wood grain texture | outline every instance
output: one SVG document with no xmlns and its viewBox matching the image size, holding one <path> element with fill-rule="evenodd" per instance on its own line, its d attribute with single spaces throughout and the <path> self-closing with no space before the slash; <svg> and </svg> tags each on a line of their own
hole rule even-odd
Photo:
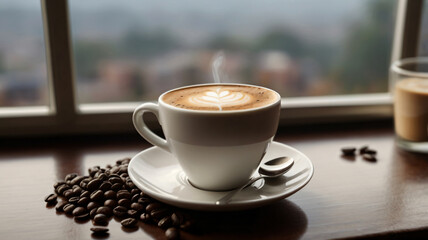
<svg viewBox="0 0 428 240">
<path fill-rule="evenodd" d="M 395 147 L 393 131 L 389 125 L 384 127 L 319 129 L 281 130 L 275 140 L 292 146 L 303 152 L 312 160 L 315 170 L 314 177 L 306 187 L 289 198 L 261 208 L 240 212 L 218 213 L 197 213 L 200 228 L 196 234 L 182 233 L 183 239 L 299 239 L 363 238 L 384 239 L 427 236 L 428 230 L 428 189 L 428 155 L 408 153 Z M 2 145 L 0 152 L 0 239 L 94 239 L 89 230 L 92 226 L 91 222 L 78 223 L 63 214 L 59 214 L 52 208 L 47 208 L 43 200 L 45 196 L 52 192 L 54 182 L 72 171 L 85 175 L 88 168 L 95 165 L 104 166 L 124 157 L 131 157 L 140 151 L 151 146 L 134 135 L 130 136 L 118 136 L 80 137 L 57 139 L 38 139 L 16 140 Z M 139 228 L 133 232 L 123 231 L 119 222 L 112 220 L 109 224 L 110 234 L 108 239 L 164 239 L 163 230 L 153 226 L 140 223 Z M 341 157 L 340 148 L 346 146 L 359 146 L 368 145 L 378 151 L 378 161 L 374 162 L 363 160 L 360 156 L 346 159 Z"/>
</svg>

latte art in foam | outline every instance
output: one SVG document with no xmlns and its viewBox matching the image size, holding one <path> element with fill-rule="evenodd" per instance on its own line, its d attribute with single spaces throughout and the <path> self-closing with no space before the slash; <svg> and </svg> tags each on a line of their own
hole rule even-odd
<svg viewBox="0 0 428 240">
<path fill-rule="evenodd" d="M 189 102 L 194 103 L 195 105 L 212 107 L 213 106 L 217 107 L 219 111 L 222 110 L 223 106 L 230 105 L 243 105 L 251 101 L 251 97 L 245 93 L 237 92 L 231 92 L 227 90 L 221 90 L 221 86 L 215 91 L 207 91 L 201 95 L 193 96 L 189 97 Z"/>
<path fill-rule="evenodd" d="M 185 109 L 200 110 L 224 111 L 231 110 L 240 110 L 261 107 L 272 103 L 278 100 L 278 95 L 273 91 L 260 87 L 241 85 L 200 85 L 202 86 L 197 86 L 175 90 L 164 95 L 163 100 L 170 105 Z"/>
</svg>

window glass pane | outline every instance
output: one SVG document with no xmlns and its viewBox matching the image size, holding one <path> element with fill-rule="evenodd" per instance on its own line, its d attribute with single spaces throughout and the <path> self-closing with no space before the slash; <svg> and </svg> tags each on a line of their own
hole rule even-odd
<svg viewBox="0 0 428 240">
<path fill-rule="evenodd" d="M 426 0 L 423 3 L 422 17 L 420 30 L 418 54 L 420 56 L 428 56 L 428 4 Z"/>
<path fill-rule="evenodd" d="M 128 0 L 120 1 L 106 0 L 102 1 L 89 0 L 85 1 L 69 1 L 72 29 L 78 101 L 84 103 L 153 100 L 162 92 L 175 87 L 192 84 L 213 82 L 210 65 L 212 57 L 218 50 L 225 50 L 228 82 L 238 82 L 262 85 L 275 89 L 286 97 L 309 96 L 386 92 L 388 68 L 390 61 L 396 2 L 391 0 L 299 0 L 273 0 L 259 1 L 237 0 L 202 1 L 194 0 L 176 1 L 172 0 L 156 1 Z"/>
<path fill-rule="evenodd" d="M 44 106 L 49 105 L 47 76 L 45 52 L 42 16 L 40 1 L 16 0 L 0 0 L 0 103 L 0 107 L 23 106 Z"/>
</svg>

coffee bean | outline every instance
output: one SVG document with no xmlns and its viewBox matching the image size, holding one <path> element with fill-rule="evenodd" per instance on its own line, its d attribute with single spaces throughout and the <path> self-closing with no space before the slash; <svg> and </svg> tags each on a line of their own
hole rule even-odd
<svg viewBox="0 0 428 240">
<path fill-rule="evenodd" d="M 113 166 L 110 170 L 113 174 L 117 174 L 119 172 L 120 168 L 119 166 Z"/>
<path fill-rule="evenodd" d="M 135 188 L 131 190 L 131 195 L 133 196 L 137 194 L 140 194 L 140 190 L 136 188 Z"/>
<path fill-rule="evenodd" d="M 369 149 L 369 146 L 366 145 L 364 146 L 359 149 L 359 153 L 362 154 L 364 154 L 366 151 L 367 150 Z"/>
<path fill-rule="evenodd" d="M 130 159 L 123 159 L 115 166 L 109 166 L 102 168 L 95 166 L 89 169 L 89 176 L 80 176 L 76 173 L 67 174 L 64 181 L 59 181 L 54 184 L 55 193 L 59 196 L 64 196 L 68 201 L 62 201 L 55 206 L 58 212 L 64 211 L 68 214 L 72 214 L 76 221 L 92 218 L 95 225 L 107 225 L 111 214 L 121 219 L 127 218 L 121 221 L 122 227 L 133 227 L 138 225 L 138 218 L 145 223 L 157 224 L 160 228 L 169 229 L 164 233 L 168 239 L 172 239 L 179 238 L 179 230 L 170 226 L 180 227 L 184 230 L 189 229 L 194 223 L 188 219 L 184 219 L 183 215 L 177 212 L 171 214 L 171 208 L 166 205 L 155 200 L 137 188 L 128 175 L 128 166 Z M 94 235 L 108 232 L 108 228 L 90 228 Z"/>
<path fill-rule="evenodd" d="M 125 219 L 121 221 L 121 225 L 126 228 L 132 228 L 136 226 L 138 221 L 136 219 L 132 218 L 129 218 Z"/>
<path fill-rule="evenodd" d="M 104 194 L 101 190 L 97 190 L 90 195 L 90 199 L 94 201 L 99 201 L 103 200 Z"/>
<path fill-rule="evenodd" d="M 112 190 L 109 190 L 104 193 L 104 198 L 107 199 L 116 199 L 116 192 Z"/>
<path fill-rule="evenodd" d="M 77 207 L 72 211 L 72 215 L 77 216 L 87 213 L 87 212 L 86 208 L 82 207 Z"/>
<path fill-rule="evenodd" d="M 107 235 L 109 230 L 108 228 L 92 227 L 94 228 L 90 228 L 90 229 L 93 233 L 94 235 L 98 236 Z"/>
<path fill-rule="evenodd" d="M 126 185 L 129 189 L 132 189 L 136 187 L 134 183 L 132 181 L 128 181 L 127 180 Z"/>
<path fill-rule="evenodd" d="M 89 199 L 90 195 L 90 192 L 85 190 L 86 191 L 82 191 L 80 195 L 80 198 L 88 197 Z"/>
<path fill-rule="evenodd" d="M 118 183 L 123 184 L 123 180 L 119 177 L 110 177 L 109 180 L 112 184 Z"/>
<path fill-rule="evenodd" d="M 351 156 L 355 155 L 356 148 L 354 147 L 345 147 L 341 149 L 341 150 L 343 154 L 343 155 L 347 156 Z"/>
<path fill-rule="evenodd" d="M 73 193 L 72 189 L 67 189 L 69 190 L 64 191 L 63 196 L 68 199 L 76 195 Z"/>
<path fill-rule="evenodd" d="M 66 204 L 63 208 L 64 212 L 68 214 L 72 214 L 73 210 L 77 207 L 73 204 L 71 203 Z"/>
<path fill-rule="evenodd" d="M 81 181 L 83 182 L 80 182 L 79 186 L 83 189 L 86 190 L 87 188 L 87 184 L 89 184 L 85 181 Z"/>
<path fill-rule="evenodd" d="M 151 221 L 151 218 L 149 213 L 142 213 L 140 216 L 140 220 L 145 223 L 147 223 Z"/>
<path fill-rule="evenodd" d="M 376 157 L 374 155 L 370 154 L 363 154 L 362 157 L 363 155 L 363 159 L 365 159 L 365 160 L 373 162 L 377 161 Z"/>
<path fill-rule="evenodd" d="M 117 201 L 112 199 L 108 199 L 104 202 L 104 206 L 106 206 L 112 208 L 112 209 L 117 206 Z"/>
<path fill-rule="evenodd" d="M 89 183 L 92 179 L 93 181 L 93 178 L 87 176 L 83 176 L 85 177 L 81 182 Z"/>
<path fill-rule="evenodd" d="M 139 212 L 135 210 L 131 209 L 127 211 L 128 216 L 133 218 L 137 218 L 139 216 Z"/>
<path fill-rule="evenodd" d="M 135 210 L 140 212 L 141 211 L 144 209 L 144 206 L 138 203 L 132 203 L 131 206 L 131 208 Z"/>
<path fill-rule="evenodd" d="M 158 222 L 158 227 L 165 228 L 167 228 L 171 226 L 172 225 L 172 221 L 170 216 L 167 216 L 163 218 Z"/>
<path fill-rule="evenodd" d="M 151 217 L 154 219 L 161 219 L 168 215 L 169 215 L 169 210 L 166 208 L 161 208 L 153 210 L 150 213 Z"/>
<path fill-rule="evenodd" d="M 112 215 L 112 211 L 110 207 L 104 206 L 102 206 L 97 209 L 97 214 L 103 214 L 108 217 L 110 217 Z"/>
<path fill-rule="evenodd" d="M 121 206 L 128 208 L 130 207 L 131 203 L 132 202 L 128 199 L 124 198 L 125 199 L 121 199 L 118 201 L 118 205 Z"/>
<path fill-rule="evenodd" d="M 57 212 L 62 212 L 65 210 L 63 209 L 66 204 L 68 204 L 68 202 L 64 201 L 60 201 L 62 202 L 58 202 L 55 207 L 55 208 Z"/>
<path fill-rule="evenodd" d="M 64 180 L 66 181 L 70 181 L 79 175 L 76 173 L 69 173 L 71 174 L 67 174 Z"/>
<path fill-rule="evenodd" d="M 63 193 L 67 190 L 71 188 L 66 184 L 64 184 L 60 186 L 57 188 L 57 193 L 62 196 L 63 196 Z"/>
<path fill-rule="evenodd" d="M 122 189 L 122 184 L 120 183 L 116 183 L 112 185 L 111 190 L 116 191 L 120 191 L 118 190 Z"/>
<path fill-rule="evenodd" d="M 52 193 L 45 197 L 44 201 L 48 203 L 49 204 L 55 204 L 57 201 L 57 195 Z"/>
<path fill-rule="evenodd" d="M 97 213 L 97 209 L 99 208 L 94 208 L 90 210 L 90 217 L 93 219 Z"/>
<path fill-rule="evenodd" d="M 126 208 L 122 206 L 118 206 L 113 209 L 113 214 L 117 217 L 122 218 L 127 216 L 127 208 Z"/>
<path fill-rule="evenodd" d="M 91 191 L 95 191 L 102 183 L 102 181 L 98 179 L 93 179 L 95 180 L 91 180 L 87 185 L 87 190 L 93 192 Z"/>
<path fill-rule="evenodd" d="M 117 159 L 116 164 L 120 165 L 125 163 L 129 163 L 130 159 L 131 158 L 124 158 L 119 160 L 118 161 Z"/>
<path fill-rule="evenodd" d="M 146 197 L 141 197 L 136 201 L 141 204 L 142 204 L 142 205 L 147 207 L 147 206 L 153 202 L 154 201 L 150 198 Z"/>
<path fill-rule="evenodd" d="M 88 219 L 90 215 L 88 214 L 90 213 L 86 213 L 76 216 L 75 217 L 76 220 L 81 221 Z"/>
<path fill-rule="evenodd" d="M 179 229 L 171 227 L 173 228 L 168 228 L 165 232 L 165 237 L 169 240 L 176 240 L 180 239 L 180 234 Z"/>
<path fill-rule="evenodd" d="M 172 225 L 175 226 L 180 226 L 182 223 L 183 219 L 182 215 L 177 213 L 173 213 L 171 216 Z"/>
<path fill-rule="evenodd" d="M 151 197 L 143 192 L 140 192 L 141 197 L 145 197 L 149 198 Z"/>
<path fill-rule="evenodd" d="M 82 190 L 82 188 L 77 185 L 74 185 L 73 188 L 73 195 L 75 196 L 79 196 L 81 194 Z"/>
<path fill-rule="evenodd" d="M 131 199 L 131 194 L 126 190 L 122 190 L 118 191 L 117 195 L 117 199 L 122 199 L 126 198 L 127 199 Z"/>
<path fill-rule="evenodd" d="M 70 203 L 77 204 L 78 200 L 79 202 L 79 197 L 72 197 L 67 201 Z"/>
<path fill-rule="evenodd" d="M 96 173 L 100 170 L 100 167 L 99 166 L 95 166 L 93 167 L 88 169 L 88 172 L 91 177 L 94 177 Z"/>
<path fill-rule="evenodd" d="M 120 175 L 122 173 L 126 173 L 128 168 L 129 167 L 125 164 L 121 166 L 119 170 Z"/>
<path fill-rule="evenodd" d="M 164 208 L 164 205 L 162 203 L 156 202 L 155 203 L 151 203 L 146 206 L 146 212 L 150 212 L 149 213 L 154 210 L 157 209 Z"/>
<path fill-rule="evenodd" d="M 106 171 L 104 170 L 106 169 L 102 168 L 96 172 L 93 178 L 96 179 L 98 179 L 100 175 L 104 173 Z"/>
<path fill-rule="evenodd" d="M 89 211 L 95 208 L 101 207 L 100 206 L 98 203 L 94 202 L 89 202 L 87 206 L 87 208 Z"/>
<path fill-rule="evenodd" d="M 90 198 L 88 197 L 82 197 L 84 198 L 80 198 L 77 203 L 77 204 L 81 206 L 85 206 L 90 202 Z"/>
<path fill-rule="evenodd" d="M 107 174 L 103 173 L 101 173 L 100 175 L 99 173 L 98 179 L 102 181 L 104 181 L 108 179 L 108 178 Z"/>
<path fill-rule="evenodd" d="M 372 149 L 367 149 L 365 152 L 365 154 L 376 155 L 377 153 L 377 151 Z"/>
<path fill-rule="evenodd" d="M 131 202 L 135 202 L 134 203 L 138 202 L 138 200 L 140 197 L 140 195 L 138 194 L 134 194 L 133 196 L 132 194 L 131 201 Z"/>
<path fill-rule="evenodd" d="M 55 189 L 59 187 L 60 185 L 64 185 L 65 183 L 65 181 L 59 181 L 57 182 L 52 186 L 55 188 Z"/>
<path fill-rule="evenodd" d="M 79 176 L 75 177 L 75 178 L 71 180 L 70 184 L 73 185 L 79 185 L 82 180 L 86 178 L 86 176 Z"/>
<path fill-rule="evenodd" d="M 112 177 L 120 178 L 120 176 L 118 174 L 112 173 L 109 175 L 109 178 L 114 178 Z"/>
<path fill-rule="evenodd" d="M 105 192 L 111 189 L 112 185 L 110 182 L 103 182 L 99 187 L 99 189 Z"/>
<path fill-rule="evenodd" d="M 94 220 L 94 224 L 99 225 L 100 225 L 104 226 L 108 224 L 108 219 L 106 215 L 102 214 L 96 214 L 93 219 Z"/>
</svg>

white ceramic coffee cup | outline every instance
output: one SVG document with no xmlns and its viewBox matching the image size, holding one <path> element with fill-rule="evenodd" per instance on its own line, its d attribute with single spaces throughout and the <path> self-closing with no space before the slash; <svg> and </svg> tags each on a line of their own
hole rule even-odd
<svg viewBox="0 0 428 240">
<path fill-rule="evenodd" d="M 247 182 L 259 165 L 269 144 L 272 140 L 276 132 L 279 119 L 281 96 L 271 89 L 263 88 L 276 94 L 278 98 L 273 102 L 261 107 L 241 110 L 217 111 L 191 110 L 175 107 L 164 102 L 163 97 L 167 92 L 161 95 L 158 100 L 158 104 L 150 103 L 144 103 L 135 109 L 133 116 L 134 126 L 141 136 L 154 145 L 172 154 L 178 161 L 187 176 L 190 183 L 196 187 L 207 190 L 229 190 L 241 186 Z M 151 112 L 155 114 L 162 128 L 166 139 L 161 138 L 148 128 L 142 117 L 145 112 Z M 224 85 L 239 85 L 255 87 L 259 86 L 239 84 L 220 84 Z M 213 84 L 203 84 L 184 87 L 185 88 Z"/>
</svg>

